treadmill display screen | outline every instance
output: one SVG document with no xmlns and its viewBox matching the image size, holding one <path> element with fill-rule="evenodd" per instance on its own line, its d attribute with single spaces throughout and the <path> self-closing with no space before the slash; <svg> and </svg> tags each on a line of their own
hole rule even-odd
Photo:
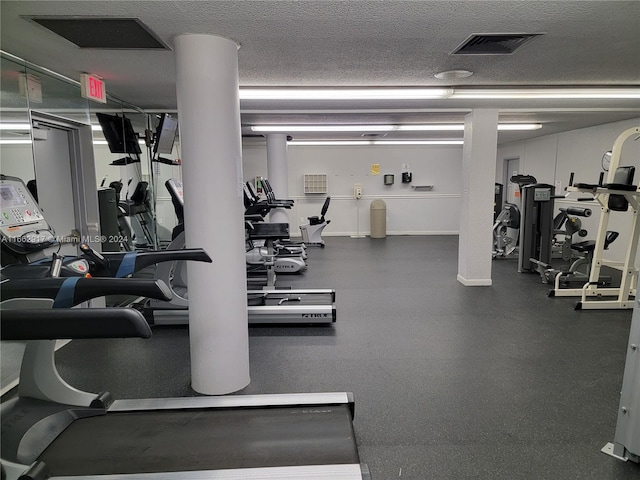
<svg viewBox="0 0 640 480">
<path fill-rule="evenodd" d="M 22 206 L 27 204 L 25 199 L 20 195 L 15 187 L 11 185 L 0 185 L 0 202 L 3 208 L 8 208 Z"/>
</svg>

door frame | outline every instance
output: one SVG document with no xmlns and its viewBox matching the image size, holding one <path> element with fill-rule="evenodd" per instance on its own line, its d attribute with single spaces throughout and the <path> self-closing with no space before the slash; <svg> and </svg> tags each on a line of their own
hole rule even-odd
<svg viewBox="0 0 640 480">
<path fill-rule="evenodd" d="M 96 250 L 101 251 L 99 216 L 96 174 L 93 147 L 93 137 L 90 124 L 83 123 L 36 110 L 29 110 L 29 117 L 32 128 L 36 125 L 48 126 L 68 131 L 72 191 L 76 226 L 82 242 L 88 244 Z M 33 158 L 35 169 L 35 148 Z M 33 135 L 33 142 L 37 141 Z"/>
</svg>

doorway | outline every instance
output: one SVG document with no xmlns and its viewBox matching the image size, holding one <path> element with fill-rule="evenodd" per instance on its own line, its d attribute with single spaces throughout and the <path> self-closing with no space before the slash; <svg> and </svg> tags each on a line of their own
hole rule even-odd
<svg viewBox="0 0 640 480">
<path fill-rule="evenodd" d="M 35 177 L 37 188 L 38 203 L 48 222 L 54 228 L 56 236 L 62 243 L 59 251 L 60 255 L 78 255 L 77 242 L 84 242 L 95 248 L 100 249 L 99 219 L 91 127 L 88 125 L 38 112 L 31 112 L 31 121 L 33 129 L 33 153 Z"/>
</svg>

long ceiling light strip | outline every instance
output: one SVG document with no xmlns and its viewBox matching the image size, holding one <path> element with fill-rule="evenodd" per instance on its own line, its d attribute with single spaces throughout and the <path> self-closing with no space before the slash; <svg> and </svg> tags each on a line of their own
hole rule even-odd
<svg viewBox="0 0 640 480">
<path fill-rule="evenodd" d="M 474 89 L 468 88 L 355 88 L 262 88 L 245 87 L 239 89 L 240 100 L 390 100 L 452 99 L 630 99 L 640 99 L 640 89 L 636 87 L 604 88 L 521 88 L 517 89 L 501 88 Z"/>
<path fill-rule="evenodd" d="M 414 125 L 409 124 L 407 125 L 258 125 L 250 127 L 253 132 L 273 133 L 318 132 L 381 132 L 404 131 L 464 131 L 464 124 L 436 124 Z M 498 124 L 498 131 L 521 130 L 536 130 L 542 128 L 542 124 L 538 123 L 517 124 L 517 123 Z"/>
<path fill-rule="evenodd" d="M 542 88 L 532 89 L 464 89 L 455 90 L 449 98 L 454 99 L 640 99 L 640 88 L 554 88 L 546 89 Z"/>
<path fill-rule="evenodd" d="M 373 132 L 380 132 L 393 131 L 396 127 L 392 125 L 270 125 L 260 125 L 256 126 L 252 126 L 251 130 L 255 132 L 285 133 L 304 132 L 360 132 L 364 131 Z"/>
<path fill-rule="evenodd" d="M 394 145 L 462 145 L 464 140 L 399 140 L 395 141 L 387 140 L 329 140 L 325 141 L 317 140 L 294 140 L 287 142 L 288 145 L 299 146 L 347 146 Z"/>
<path fill-rule="evenodd" d="M 367 100 L 410 100 L 433 99 L 443 99 L 452 96 L 453 88 L 240 88 L 239 94 L 240 100 Z"/>
<path fill-rule="evenodd" d="M 30 130 L 30 124 L 28 123 L 0 123 L 0 130 L 24 131 L 26 131 Z"/>
<path fill-rule="evenodd" d="M 33 140 L 27 139 L 0 139 L 0 145 L 22 145 L 31 144 Z"/>
</svg>

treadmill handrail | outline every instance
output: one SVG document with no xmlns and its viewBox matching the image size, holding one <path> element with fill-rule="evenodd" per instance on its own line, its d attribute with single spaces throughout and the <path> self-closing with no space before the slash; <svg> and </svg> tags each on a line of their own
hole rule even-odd
<svg viewBox="0 0 640 480">
<path fill-rule="evenodd" d="M 93 309 L 51 309 L 4 310 L 0 318 L 0 339 L 5 340 L 38 340 L 100 338 L 125 338 L 130 337 L 147 338 L 151 337 L 152 333 L 148 323 L 139 311 L 129 308 L 97 308 Z"/>
<path fill-rule="evenodd" d="M 91 299 L 107 295 L 134 295 L 163 300 L 168 300 L 172 298 L 171 292 L 167 285 L 161 280 L 126 278 L 106 278 L 52 277 L 50 278 L 9 280 L 2 282 L 0 290 L 0 301 L 19 298 L 44 298 L 57 300 L 53 308 L 67 308 Z"/>
<path fill-rule="evenodd" d="M 144 251 L 101 253 L 108 263 L 108 268 L 102 267 L 98 265 L 90 273 L 94 276 L 105 276 L 122 278 L 128 276 L 145 268 L 153 265 L 165 262 L 184 261 L 197 261 L 201 262 L 212 263 L 212 259 L 203 248 L 194 248 L 192 249 L 169 250 L 155 251 Z"/>
</svg>

